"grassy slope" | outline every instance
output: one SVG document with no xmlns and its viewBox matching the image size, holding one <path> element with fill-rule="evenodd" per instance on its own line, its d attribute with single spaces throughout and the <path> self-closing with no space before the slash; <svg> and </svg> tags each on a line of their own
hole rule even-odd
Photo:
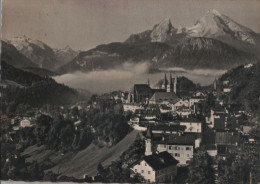
<svg viewBox="0 0 260 184">
<path fill-rule="evenodd" d="M 63 156 L 56 152 L 48 150 L 45 150 L 43 146 L 39 147 L 34 146 L 30 147 L 24 151 L 24 155 L 28 155 L 27 161 L 32 162 L 30 161 L 36 160 L 40 162 L 49 158 L 56 165 L 51 169 L 53 172 L 68 176 L 72 176 L 76 178 L 82 178 L 84 174 L 88 174 L 90 176 L 96 174 L 96 169 L 99 162 L 101 162 L 103 166 L 107 166 L 113 161 L 119 158 L 120 155 L 128 149 L 135 140 L 139 132 L 134 130 L 123 139 L 117 144 L 110 148 L 105 147 L 101 148 L 92 144 L 85 149 L 80 151 L 76 153 L 69 153 Z"/>
</svg>

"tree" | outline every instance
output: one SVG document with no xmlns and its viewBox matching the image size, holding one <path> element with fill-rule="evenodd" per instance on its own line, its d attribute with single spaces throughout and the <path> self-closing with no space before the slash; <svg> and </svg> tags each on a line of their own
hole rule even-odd
<svg viewBox="0 0 260 184">
<path fill-rule="evenodd" d="M 209 156 L 205 150 L 204 150 L 201 149 L 196 152 L 198 153 L 194 153 L 193 158 L 189 166 L 189 182 L 193 183 L 194 184 L 203 184 L 214 183 L 215 178 L 214 173 L 213 162 L 213 158 Z"/>
</svg>

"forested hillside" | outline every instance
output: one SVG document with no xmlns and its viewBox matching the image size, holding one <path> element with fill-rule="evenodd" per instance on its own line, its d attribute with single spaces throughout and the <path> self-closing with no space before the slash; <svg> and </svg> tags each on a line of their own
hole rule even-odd
<svg viewBox="0 0 260 184">
<path fill-rule="evenodd" d="M 42 77 L 33 73 L 22 70 L 14 67 L 2 61 L 2 80 L 7 80 L 15 82 L 25 87 L 22 88 L 16 87 L 7 87 L 3 89 L 2 94 L 6 101 L 2 107 L 3 112 L 9 111 L 14 112 L 18 105 L 28 105 L 34 107 L 40 107 L 47 104 L 54 105 L 62 105 L 71 104 L 83 98 L 77 91 L 66 86 L 61 84 L 56 83 L 52 78 L 48 77 Z"/>
<path fill-rule="evenodd" d="M 229 102 L 235 103 L 242 104 L 246 111 L 251 112 L 257 116 L 259 116 L 260 108 L 260 98 L 259 100 L 260 94 L 260 63 L 258 62 L 259 63 L 253 65 L 251 64 L 240 66 L 229 71 L 222 76 L 219 80 L 220 83 L 223 83 L 223 81 L 229 81 L 230 85 L 232 89 L 230 93 L 228 94 L 229 100 Z"/>
</svg>

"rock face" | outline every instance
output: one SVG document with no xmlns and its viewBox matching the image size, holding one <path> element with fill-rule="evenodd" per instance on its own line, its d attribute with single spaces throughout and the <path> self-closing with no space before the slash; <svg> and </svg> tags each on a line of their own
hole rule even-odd
<svg viewBox="0 0 260 184">
<path fill-rule="evenodd" d="M 8 43 L 4 41 L 2 41 L 2 44 L 1 61 L 3 61 L 15 67 L 20 68 L 34 67 L 38 67 L 38 65 L 30 61 L 30 59 L 29 59 L 18 51 L 13 45 Z"/>
<path fill-rule="evenodd" d="M 51 70 L 54 70 L 55 68 L 56 62 L 56 58 L 53 50 L 49 46 L 42 42 L 38 40 L 33 40 L 24 36 L 25 37 L 16 37 L 13 39 L 8 41 L 8 43 L 12 44 L 16 49 L 28 58 L 34 63 L 38 65 L 39 67 L 44 68 Z"/>
<path fill-rule="evenodd" d="M 67 46 L 65 48 L 61 49 L 54 49 L 55 57 L 56 55 L 57 67 L 58 67 L 67 63 L 77 56 L 77 55 L 79 52 L 72 49 L 71 47 Z"/>
<path fill-rule="evenodd" d="M 78 53 L 78 52 L 73 50 L 69 47 L 68 46 L 62 49 L 53 49 L 49 46 L 43 42 L 38 40 L 34 40 L 25 36 L 23 37 L 15 37 L 14 39 L 5 41 L 9 44 L 13 45 L 19 52 L 25 56 L 39 67 L 54 71 L 58 67 L 72 60 Z"/>
<path fill-rule="evenodd" d="M 134 43 L 137 41 L 131 38 L 139 38 L 138 41 L 142 41 L 159 42 L 167 43 L 173 45 L 177 43 L 184 38 L 191 37 L 195 37 L 212 38 L 218 40 L 243 51 L 252 53 L 258 56 L 260 49 L 260 35 L 248 28 L 239 24 L 228 17 L 222 14 L 215 10 L 211 10 L 213 11 L 209 11 L 195 23 L 196 24 L 188 28 L 180 26 L 178 28 L 174 28 L 169 18 L 158 24 L 151 30 L 140 33 L 141 34 L 132 35 L 125 41 L 128 43 Z"/>
<path fill-rule="evenodd" d="M 221 41 L 239 49 L 249 52 L 256 53 L 259 46 L 260 36 L 247 27 L 243 26 L 226 16 L 221 14 L 217 11 L 215 10 L 211 10 L 213 11 L 208 11 L 205 15 L 198 20 L 195 25 L 186 29 L 186 34 L 191 37 L 200 37 L 213 38 Z"/>
</svg>

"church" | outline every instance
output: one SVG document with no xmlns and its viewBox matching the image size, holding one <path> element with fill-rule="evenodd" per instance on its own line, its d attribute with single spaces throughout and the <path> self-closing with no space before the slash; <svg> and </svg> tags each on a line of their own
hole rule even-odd
<svg viewBox="0 0 260 184">
<path fill-rule="evenodd" d="M 162 88 L 156 89 L 158 88 L 151 88 L 150 86 L 149 79 L 147 83 L 148 84 L 135 84 L 132 89 L 129 93 L 128 100 L 131 103 L 144 103 L 148 104 L 149 103 L 153 104 L 157 104 L 161 102 L 166 101 L 170 102 L 173 101 L 175 102 L 178 98 L 176 95 L 177 91 L 177 77 L 173 78 L 172 77 L 171 73 L 169 81 L 165 73 L 164 81 L 161 87 Z"/>
</svg>

